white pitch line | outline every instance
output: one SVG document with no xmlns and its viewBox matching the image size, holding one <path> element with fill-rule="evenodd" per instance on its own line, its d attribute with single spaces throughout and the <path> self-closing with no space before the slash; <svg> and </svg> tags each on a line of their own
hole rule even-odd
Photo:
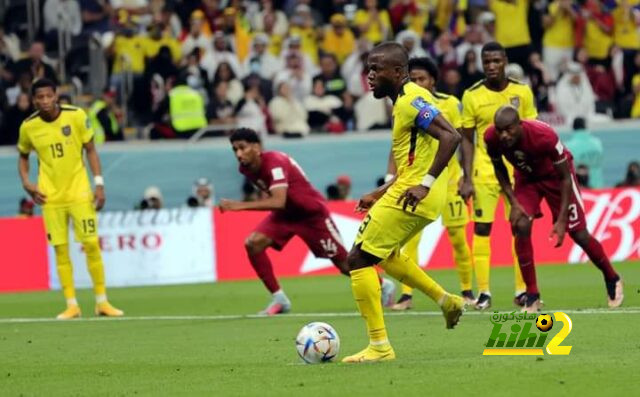
<svg viewBox="0 0 640 397">
<path fill-rule="evenodd" d="M 323 312 L 318 313 L 295 313 L 283 314 L 272 317 L 256 314 L 214 315 L 159 316 L 151 316 L 113 317 L 109 318 L 103 317 L 93 317 L 81 318 L 68 321 L 57 320 L 54 318 L 0 318 L 0 324 L 17 323 L 69 323 L 93 321 L 182 321 L 205 320 L 216 321 L 225 320 L 260 319 L 267 318 L 313 318 L 336 317 L 358 317 L 361 315 L 356 312 Z M 599 314 L 611 315 L 614 314 L 640 314 L 640 307 L 627 307 L 618 309 L 566 309 L 548 310 L 544 312 L 553 313 L 559 311 L 567 314 L 576 315 L 584 314 L 588 315 Z M 408 312 L 387 312 L 384 316 L 440 316 L 443 314 L 438 311 L 412 311 Z M 488 312 L 466 311 L 464 316 L 490 316 L 495 312 Z M 500 313 L 512 313 L 508 311 L 500 311 Z"/>
</svg>

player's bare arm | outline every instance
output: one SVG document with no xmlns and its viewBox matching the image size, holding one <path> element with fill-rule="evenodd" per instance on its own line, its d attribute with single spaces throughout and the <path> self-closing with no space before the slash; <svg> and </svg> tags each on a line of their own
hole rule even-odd
<svg viewBox="0 0 640 397">
<path fill-rule="evenodd" d="M 284 209 L 286 204 L 287 192 L 287 187 L 277 187 L 270 190 L 270 194 L 269 197 L 250 202 L 239 201 L 226 199 L 221 199 L 219 207 L 222 212 L 231 211 L 243 211 L 247 210 L 254 211 L 271 211 Z"/>
<path fill-rule="evenodd" d="M 565 236 L 571 192 L 572 187 L 571 174 L 568 161 L 565 158 L 559 162 L 554 164 L 555 169 L 561 176 L 561 182 L 562 186 L 561 191 L 561 200 L 560 211 L 557 219 L 552 228 L 550 238 L 557 236 L 555 247 L 560 247 L 562 244 Z"/>
<path fill-rule="evenodd" d="M 18 160 L 18 167 L 19 173 L 24 190 L 32 197 L 35 203 L 41 205 L 45 204 L 46 200 L 46 195 L 39 191 L 38 186 L 30 182 L 29 177 L 29 153 L 20 153 Z"/>
<path fill-rule="evenodd" d="M 423 182 L 419 185 L 414 186 L 408 189 L 402 194 L 398 200 L 398 204 L 403 203 L 404 211 L 409 206 L 415 211 L 419 202 L 428 195 L 431 185 L 447 165 L 449 161 L 454 154 L 461 139 L 460 135 L 456 129 L 439 113 L 427 128 L 425 132 L 439 141 L 439 145 L 433 162 Z"/>
<path fill-rule="evenodd" d="M 471 128 L 462 128 L 461 130 L 462 140 L 460 144 L 461 150 L 461 160 L 463 171 L 463 176 L 459 191 L 461 197 L 466 201 L 473 196 L 474 192 L 472 181 L 472 168 L 474 152 L 474 139 L 475 129 Z"/>
<path fill-rule="evenodd" d="M 386 182 L 381 186 L 372 191 L 361 196 L 355 210 L 357 212 L 365 212 L 369 210 L 378 199 L 380 199 L 393 184 L 397 177 L 394 175 L 391 179 Z"/>
<path fill-rule="evenodd" d="M 388 176 L 392 176 L 396 175 L 397 171 L 397 166 L 395 163 L 395 161 L 392 150 L 390 150 L 389 153 L 387 168 L 387 171 L 386 175 Z M 390 178 L 385 177 L 385 183 Z"/>
<path fill-rule="evenodd" d="M 94 189 L 95 207 L 99 212 L 104 206 L 106 199 L 104 187 L 104 182 L 102 176 L 100 159 L 99 158 L 93 139 L 83 145 L 89 164 L 89 166 L 94 177 L 95 191 Z"/>
</svg>

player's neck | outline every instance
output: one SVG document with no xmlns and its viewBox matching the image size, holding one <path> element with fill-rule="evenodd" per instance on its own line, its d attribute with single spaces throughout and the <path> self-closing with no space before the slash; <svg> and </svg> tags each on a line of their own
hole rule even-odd
<svg viewBox="0 0 640 397">
<path fill-rule="evenodd" d="M 44 121 L 49 122 L 55 121 L 59 116 L 61 112 L 60 106 L 56 104 L 54 109 L 51 113 L 47 114 L 49 113 L 40 112 L 40 116 Z"/>
<path fill-rule="evenodd" d="M 409 78 L 407 75 L 401 82 L 397 88 L 396 92 L 389 95 L 389 97 L 392 101 L 394 103 L 396 102 L 397 98 L 405 85 L 410 82 Z"/>
<path fill-rule="evenodd" d="M 261 154 L 260 154 L 254 163 L 249 166 L 249 170 L 253 173 L 258 173 L 259 169 L 260 170 L 262 162 L 262 159 Z"/>
<path fill-rule="evenodd" d="M 504 90 L 507 86 L 509 82 L 507 78 L 497 81 L 485 80 L 485 86 L 489 89 L 493 91 L 499 91 L 497 92 Z"/>
</svg>

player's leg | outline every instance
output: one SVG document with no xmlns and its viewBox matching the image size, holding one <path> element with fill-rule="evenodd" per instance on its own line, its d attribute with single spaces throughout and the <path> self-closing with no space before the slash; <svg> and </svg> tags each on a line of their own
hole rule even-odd
<svg viewBox="0 0 640 397">
<path fill-rule="evenodd" d="M 413 288 L 403 283 L 401 285 L 401 296 L 396 304 L 392 306 L 392 309 L 398 311 L 407 310 L 412 307 L 412 302 Z M 414 260 L 414 262 L 419 263 L 419 253 L 418 251 L 420 240 L 422 236 L 422 231 L 420 231 L 412 238 L 402 247 L 402 253 L 406 255 L 410 258 Z"/>
<path fill-rule="evenodd" d="M 526 304 L 526 284 L 523 277 L 518 261 L 518 256 L 516 252 L 515 239 L 515 235 L 512 241 L 512 256 L 514 260 L 513 264 L 514 266 L 514 282 L 515 290 L 514 297 L 513 301 L 515 306 L 522 307 Z M 508 220 L 509 218 L 511 208 L 507 198 L 502 192 L 505 214 L 505 219 Z"/>
<path fill-rule="evenodd" d="M 466 304 L 475 304 L 476 302 L 472 289 L 472 271 L 473 269 L 470 249 L 467 241 L 466 230 L 465 226 L 451 226 L 446 228 L 452 247 L 454 260 L 458 274 L 463 298 Z"/>
<path fill-rule="evenodd" d="M 42 208 L 43 218 L 49 242 L 54 248 L 56 260 L 56 268 L 60 283 L 66 301 L 67 309 L 57 316 L 58 319 L 69 319 L 79 317 L 81 313 L 76 297 L 73 276 L 73 269 L 69 253 L 68 238 L 68 209 L 64 207 L 52 208 L 46 206 Z"/>
<path fill-rule="evenodd" d="M 267 248 L 272 247 L 276 249 L 282 249 L 287 243 L 293 235 L 290 223 L 277 218 L 274 214 L 270 214 L 257 226 L 255 231 L 245 240 L 245 248 L 250 262 L 256 273 L 272 296 L 272 300 L 263 311 L 259 312 L 262 314 L 273 315 L 290 311 L 291 307 L 291 302 L 279 284 L 275 276 L 272 263 L 266 252 Z"/>
<path fill-rule="evenodd" d="M 472 218 L 474 222 L 474 231 L 472 245 L 472 252 L 476 278 L 479 292 L 478 299 L 475 306 L 476 310 L 484 310 L 491 307 L 491 294 L 489 285 L 490 277 L 490 260 L 491 256 L 490 235 L 495 213 L 499 198 L 499 186 L 491 184 L 474 184 L 475 194 L 473 200 L 473 211 Z"/>
<path fill-rule="evenodd" d="M 92 280 L 96 302 L 95 311 L 95 315 L 100 315 L 114 317 L 122 316 L 124 312 L 112 306 L 107 299 L 106 287 L 104 271 L 104 266 L 102 258 L 97 229 L 98 225 L 96 212 L 91 202 L 87 202 L 74 205 L 70 208 L 70 214 L 73 221 L 76 240 L 82 243 L 87 262 L 87 268 Z"/>
</svg>

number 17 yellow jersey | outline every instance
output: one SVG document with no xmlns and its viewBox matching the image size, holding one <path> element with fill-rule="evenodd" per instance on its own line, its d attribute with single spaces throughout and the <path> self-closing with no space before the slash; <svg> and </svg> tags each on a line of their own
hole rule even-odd
<svg viewBox="0 0 640 397">
<path fill-rule="evenodd" d="M 47 196 L 45 206 L 63 206 L 80 202 L 92 201 L 93 197 L 86 168 L 83 159 L 83 145 L 93 139 L 93 131 L 86 113 L 78 107 L 62 105 L 59 116 L 51 122 L 44 121 L 37 111 L 23 122 L 20 129 L 17 147 L 20 153 L 27 154 L 34 150 L 38 158 L 38 186 L 41 192 Z"/>
</svg>

